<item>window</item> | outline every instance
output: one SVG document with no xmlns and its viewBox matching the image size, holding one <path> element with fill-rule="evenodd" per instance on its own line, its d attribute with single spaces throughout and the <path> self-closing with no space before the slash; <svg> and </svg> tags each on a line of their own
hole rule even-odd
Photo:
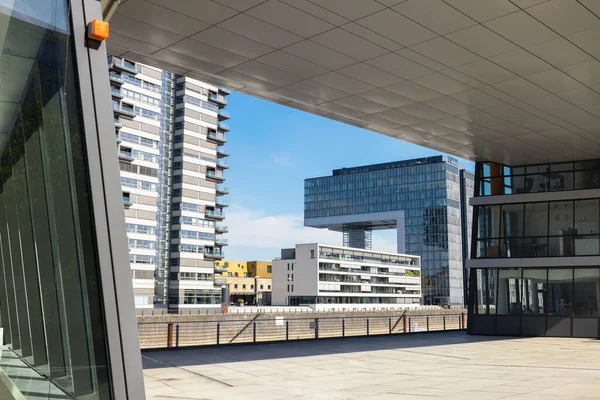
<svg viewBox="0 0 600 400">
<path fill-rule="evenodd" d="M 254 289 L 254 285 L 250 285 L 250 289 Z"/>
<path fill-rule="evenodd" d="M 599 300 L 598 289 L 600 286 L 600 270 L 597 268 L 580 268 L 575 269 L 574 278 L 574 316 L 598 316 L 598 308 Z"/>
<path fill-rule="evenodd" d="M 269 265 L 267 267 L 267 273 L 272 273 L 272 267 L 273 266 Z"/>
<path fill-rule="evenodd" d="M 290 268 L 290 263 L 287 263 L 287 269 L 289 272 Z"/>
<path fill-rule="evenodd" d="M 573 269 L 548 269 L 548 282 L 547 309 L 548 315 L 567 316 L 571 316 L 573 313 Z"/>
<path fill-rule="evenodd" d="M 234 284 L 234 288 L 237 289 L 238 288 L 238 284 Z"/>
<path fill-rule="evenodd" d="M 235 272 L 235 277 L 238 277 L 238 272 Z"/>
<path fill-rule="evenodd" d="M 261 290 L 264 289 L 264 285 L 260 285 L 260 288 Z"/>
<path fill-rule="evenodd" d="M 310 250 L 310 258 L 315 258 L 315 250 Z"/>
<path fill-rule="evenodd" d="M 547 269 L 523 269 L 522 294 L 523 315 L 540 315 L 545 313 L 545 298 L 547 279 Z"/>
<path fill-rule="evenodd" d="M 294 287 L 292 283 L 291 288 L 291 292 L 295 291 L 294 290 Z"/>
<path fill-rule="evenodd" d="M 499 269 L 498 286 L 498 306 L 497 315 L 521 315 L 521 269 Z"/>
<path fill-rule="evenodd" d="M 294 263 L 292 263 L 291 265 L 291 269 L 293 272 L 294 268 Z"/>
<path fill-rule="evenodd" d="M 288 283 L 287 288 L 287 292 L 290 292 L 290 286 Z"/>
<path fill-rule="evenodd" d="M 292 282 L 294 279 L 294 275 L 292 272 L 291 277 Z"/>
<path fill-rule="evenodd" d="M 244 289 L 246 289 L 246 284 L 243 284 L 242 287 Z"/>
<path fill-rule="evenodd" d="M 271 285 L 268 285 L 268 289 L 270 290 L 271 289 Z"/>
</svg>

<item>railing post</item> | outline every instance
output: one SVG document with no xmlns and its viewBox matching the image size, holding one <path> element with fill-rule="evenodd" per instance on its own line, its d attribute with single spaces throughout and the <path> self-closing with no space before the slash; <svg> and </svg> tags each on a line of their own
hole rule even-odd
<svg viewBox="0 0 600 400">
<path fill-rule="evenodd" d="M 392 334 L 392 327 L 391 318 L 392 317 L 388 318 L 388 326 L 389 334 Z"/>
<path fill-rule="evenodd" d="M 446 328 L 446 317 L 447 316 L 443 315 L 443 329 L 445 332 Z"/>
<path fill-rule="evenodd" d="M 219 345 L 220 343 L 220 323 L 217 323 L 216 336 L 216 344 Z"/>
<path fill-rule="evenodd" d="M 256 322 L 253 322 L 253 343 L 256 343 Z"/>
<path fill-rule="evenodd" d="M 176 332 L 175 345 L 176 343 L 175 347 L 178 348 L 179 346 L 179 333 L 180 327 L 178 323 L 176 326 Z"/>
<path fill-rule="evenodd" d="M 319 322 L 318 318 L 315 318 L 315 339 L 318 339 L 319 337 Z"/>
<path fill-rule="evenodd" d="M 410 316 L 408 319 L 408 323 L 409 333 L 413 332 L 412 331 L 411 320 Z"/>
<path fill-rule="evenodd" d="M 462 325 L 462 315 L 458 315 L 458 328 L 460 329 Z"/>
<path fill-rule="evenodd" d="M 173 324 L 170 320 L 168 323 L 167 329 L 168 327 L 167 334 L 167 347 L 169 348 L 173 346 Z"/>
<path fill-rule="evenodd" d="M 427 332 L 429 332 L 429 316 L 426 317 L 426 322 Z"/>
<path fill-rule="evenodd" d="M 345 320 L 343 317 L 342 322 L 342 337 L 345 337 Z"/>
<path fill-rule="evenodd" d="M 407 329 L 407 319 L 405 315 L 402 317 L 403 323 L 403 333 L 406 333 Z"/>
<path fill-rule="evenodd" d="M 462 319 L 462 329 L 466 329 L 465 317 L 465 313 L 463 312 L 461 313 Z"/>
<path fill-rule="evenodd" d="M 286 339 L 284 340 L 288 341 L 289 339 L 289 320 L 287 320 L 286 323 Z"/>
<path fill-rule="evenodd" d="M 367 335 L 368 337 L 370 333 L 369 324 L 369 318 L 367 318 L 366 321 L 366 329 Z"/>
</svg>

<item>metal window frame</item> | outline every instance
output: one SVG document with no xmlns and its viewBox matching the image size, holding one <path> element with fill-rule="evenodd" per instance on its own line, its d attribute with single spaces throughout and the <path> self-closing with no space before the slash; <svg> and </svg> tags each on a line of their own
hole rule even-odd
<svg viewBox="0 0 600 400">
<path fill-rule="evenodd" d="M 103 20 L 100 0 L 70 0 L 74 46 L 81 97 L 84 142 L 89 177 L 91 198 L 97 250 L 109 363 L 111 384 L 114 399 L 140 400 L 145 399 L 145 392 L 130 270 L 121 266 L 129 264 L 127 240 L 122 198 L 111 193 L 121 193 L 120 177 L 114 138 L 113 114 L 108 73 L 106 44 L 102 42 L 96 50 L 86 45 L 86 27 L 91 20 Z"/>
</svg>

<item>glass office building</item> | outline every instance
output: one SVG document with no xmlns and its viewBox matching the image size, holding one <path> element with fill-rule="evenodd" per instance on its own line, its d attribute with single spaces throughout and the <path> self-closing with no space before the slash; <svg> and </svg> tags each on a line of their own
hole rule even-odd
<svg viewBox="0 0 600 400">
<path fill-rule="evenodd" d="M 470 225 L 462 222 L 470 221 L 470 210 L 466 205 L 473 192 L 473 175 L 463 169 L 456 159 L 445 156 L 436 156 L 381 164 L 333 170 L 333 175 L 305 180 L 305 225 L 344 232 L 344 246 L 370 249 L 370 232 L 380 229 L 397 229 L 397 253 L 420 255 L 422 264 L 422 291 L 424 304 L 464 305 L 464 259 L 469 245 Z"/>
<path fill-rule="evenodd" d="M 471 258 L 468 263 L 471 273 L 469 312 L 469 332 L 476 334 L 595 337 L 599 336 L 600 279 L 600 159 L 572 162 L 510 167 L 491 163 L 478 163 L 476 167 L 476 196 L 473 200 L 474 210 L 474 234 Z"/>
<path fill-rule="evenodd" d="M 122 202 L 114 193 L 119 192 L 118 167 L 115 161 L 114 139 L 107 81 L 106 52 L 103 46 L 95 49 L 84 46 L 86 18 L 100 18 L 100 2 L 93 0 L 0 1 L 0 335 L 0 399 L 41 398 L 132 399 L 142 398 L 144 393 L 130 279 L 121 266 L 128 265 Z"/>
</svg>

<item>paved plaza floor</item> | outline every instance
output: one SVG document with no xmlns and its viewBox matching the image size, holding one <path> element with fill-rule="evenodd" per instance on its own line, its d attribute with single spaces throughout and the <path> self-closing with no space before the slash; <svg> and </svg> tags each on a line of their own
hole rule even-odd
<svg viewBox="0 0 600 400">
<path fill-rule="evenodd" d="M 469 399 L 525 399 L 529 400 L 600 399 L 600 340 L 563 338 L 513 338 L 469 336 L 461 332 L 435 333 L 251 345 L 214 348 L 152 351 L 143 353 L 146 393 L 149 400 L 200 399 L 270 400 L 297 399 Z"/>
</svg>

